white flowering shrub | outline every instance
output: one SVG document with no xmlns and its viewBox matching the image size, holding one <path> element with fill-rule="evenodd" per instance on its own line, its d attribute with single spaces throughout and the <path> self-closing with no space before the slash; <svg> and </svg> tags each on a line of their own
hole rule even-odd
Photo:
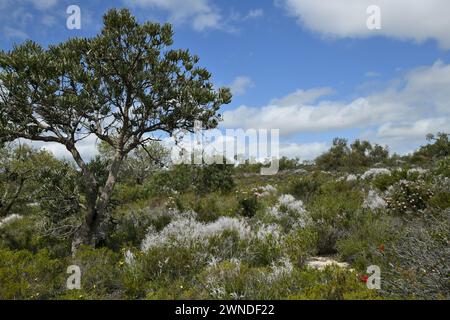
<svg viewBox="0 0 450 320">
<path fill-rule="evenodd" d="M 259 194 L 263 197 L 269 196 L 277 193 L 277 188 L 269 184 L 269 185 L 264 186 L 259 188 L 259 189 L 261 193 Z"/>
<path fill-rule="evenodd" d="M 144 252 L 154 247 L 168 246 L 179 247 L 181 246 L 186 247 L 197 245 L 207 245 L 210 238 L 220 235 L 225 231 L 235 231 L 240 238 L 245 239 L 251 237 L 251 232 L 249 227 L 245 221 L 240 219 L 227 217 L 220 217 L 217 221 L 210 223 L 203 223 L 196 221 L 193 216 L 176 219 L 159 232 L 153 227 L 149 228 L 147 235 L 142 243 L 141 247 Z"/>
<path fill-rule="evenodd" d="M 308 213 L 305 209 L 302 200 L 296 200 L 292 195 L 286 194 L 279 197 L 276 205 L 269 208 L 268 212 L 269 216 L 273 218 L 273 220 L 282 225 L 286 230 L 298 228 L 304 228 L 309 225 L 311 221 L 310 217 Z"/>
<path fill-rule="evenodd" d="M 422 180 L 411 181 L 405 180 L 401 180 L 389 188 L 387 192 L 387 198 L 386 200 L 388 209 L 392 212 L 400 214 L 407 213 L 421 213 L 428 207 L 428 201 L 434 194 L 428 185 Z"/>
<path fill-rule="evenodd" d="M 425 174 L 429 171 L 427 170 L 419 167 L 417 168 L 412 168 L 407 171 L 407 175 L 410 176 L 418 175 L 420 176 Z"/>
<path fill-rule="evenodd" d="M 383 209 L 387 207 L 387 203 L 386 202 L 377 192 L 373 190 L 369 190 L 368 194 L 364 201 L 363 206 L 363 207 L 368 209 L 373 210 Z"/>
<path fill-rule="evenodd" d="M 379 175 L 385 174 L 386 175 L 391 175 L 391 171 L 389 169 L 383 168 L 372 168 L 368 170 L 361 175 L 361 179 L 371 179 Z"/>
<path fill-rule="evenodd" d="M 291 275 L 294 269 L 294 266 L 288 257 L 283 257 L 277 261 L 272 263 L 270 267 L 270 271 L 267 275 L 267 278 L 269 282 L 274 282 L 278 280 L 283 277 Z"/>
</svg>

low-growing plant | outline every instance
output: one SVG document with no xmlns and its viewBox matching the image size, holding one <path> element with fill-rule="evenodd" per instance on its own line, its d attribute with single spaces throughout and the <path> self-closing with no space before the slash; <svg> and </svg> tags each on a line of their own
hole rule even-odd
<svg viewBox="0 0 450 320">
<path fill-rule="evenodd" d="M 409 181 L 401 180 L 390 188 L 386 201 L 389 211 L 396 214 L 402 214 L 413 213 L 415 214 L 423 212 L 427 207 L 427 201 L 433 196 L 433 192 L 423 180 Z"/>
</svg>

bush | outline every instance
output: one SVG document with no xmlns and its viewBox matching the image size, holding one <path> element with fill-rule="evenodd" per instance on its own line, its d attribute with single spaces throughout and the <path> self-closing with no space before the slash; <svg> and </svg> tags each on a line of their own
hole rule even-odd
<svg viewBox="0 0 450 320">
<path fill-rule="evenodd" d="M 254 216 L 261 207 L 261 203 L 260 203 L 257 195 L 252 193 L 248 194 L 244 194 L 239 198 L 238 203 L 239 207 L 238 211 L 242 216 L 250 218 Z"/>
<path fill-rule="evenodd" d="M 397 240 L 384 252 L 383 257 L 384 261 L 382 290 L 385 295 L 390 296 L 408 297 L 424 299 L 450 299 L 450 268 L 448 262 L 450 259 L 450 254 L 448 246 L 450 240 L 448 231 L 450 227 L 449 225 L 450 211 L 447 210 L 438 214 L 420 217 L 412 220 L 404 227 L 396 230 Z"/>
<path fill-rule="evenodd" d="M 426 209 L 428 200 L 433 196 L 433 192 L 426 184 L 423 180 L 409 181 L 401 180 L 390 188 L 386 201 L 389 211 L 396 214 L 419 213 Z"/>
<path fill-rule="evenodd" d="M 63 261 L 52 258 L 47 250 L 42 250 L 34 254 L 26 250 L 12 251 L 0 249 L 0 299 L 52 299 L 65 290 L 65 267 Z"/>
<path fill-rule="evenodd" d="M 288 188 L 288 193 L 293 195 L 298 198 L 304 200 L 302 201 L 307 201 L 317 194 L 320 188 L 324 181 L 324 178 L 317 175 L 310 176 L 306 176 L 298 178 L 290 182 Z"/>
<path fill-rule="evenodd" d="M 211 164 L 209 165 L 205 165 L 197 169 L 198 173 L 197 176 L 199 176 L 195 180 L 195 186 L 197 191 L 203 194 L 214 192 L 219 192 L 226 193 L 232 191 L 235 186 L 235 183 L 233 177 L 233 165 L 223 164 Z"/>
<path fill-rule="evenodd" d="M 395 219 L 389 216 L 376 214 L 371 212 L 366 212 L 354 218 L 349 229 L 345 233 L 342 238 L 338 240 L 336 246 L 341 257 L 359 271 L 365 272 L 369 265 L 381 265 L 379 253 L 385 250 L 385 248 L 389 248 L 391 242 L 395 239 L 395 235 L 394 231 L 401 223 Z"/>
<path fill-rule="evenodd" d="M 121 281 L 121 275 L 122 273 L 120 268 L 124 263 L 120 255 L 106 248 L 100 248 L 96 249 L 89 246 L 84 246 L 78 250 L 75 257 L 70 259 L 70 264 L 79 266 L 81 270 L 81 288 L 83 293 L 91 299 L 120 298 L 123 293 L 123 287 Z"/>
<path fill-rule="evenodd" d="M 319 254 L 335 254 L 337 251 L 336 242 L 343 237 L 346 231 L 350 226 L 352 218 L 362 210 L 363 197 L 361 192 L 352 189 L 351 185 L 346 182 L 336 182 L 324 184 L 321 189 L 323 193 L 315 198 L 310 205 L 308 210 L 314 222 L 314 227 L 318 236 L 317 248 Z"/>
</svg>

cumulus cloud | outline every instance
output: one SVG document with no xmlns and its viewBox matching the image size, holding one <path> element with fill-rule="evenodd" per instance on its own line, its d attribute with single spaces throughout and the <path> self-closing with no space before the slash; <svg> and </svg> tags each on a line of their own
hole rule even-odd
<svg viewBox="0 0 450 320">
<path fill-rule="evenodd" d="M 441 131 L 450 131 L 450 74 L 450 66 L 438 60 L 435 64 L 414 69 L 395 81 L 385 89 L 370 95 L 358 97 L 352 101 L 326 100 L 321 99 L 326 95 L 333 92 L 330 88 L 320 88 L 308 90 L 299 90 L 280 99 L 272 100 L 267 106 L 255 107 L 241 106 L 235 109 L 224 112 L 224 121 L 223 126 L 227 128 L 268 128 L 280 129 L 281 136 L 287 136 L 300 133 L 323 132 L 339 132 L 339 130 L 354 129 L 365 130 L 365 135 L 376 141 L 381 141 L 401 147 L 407 143 L 412 144 L 418 141 L 422 141 L 426 133 Z"/>
<path fill-rule="evenodd" d="M 208 0 L 124 0 L 125 4 L 146 8 L 155 8 L 167 11 L 170 14 L 169 19 L 175 23 L 183 23 L 190 20 L 192 26 L 195 30 L 200 31 L 210 28 L 220 28 L 221 26 L 222 17 L 218 9 Z"/>
<path fill-rule="evenodd" d="M 450 20 L 448 16 L 450 9 L 450 2 L 446 0 L 380 0 L 376 1 L 370 0 L 350 0 L 340 1 L 318 0 L 313 1 L 307 0 L 279 0 L 290 15 L 297 17 L 299 23 L 312 30 L 327 36 L 342 38 L 350 37 L 354 38 L 359 37 L 365 38 L 375 35 L 382 35 L 399 39 L 412 40 L 416 42 L 422 42 L 429 39 L 435 39 L 442 48 L 450 49 Z M 369 6 L 374 4 L 380 6 L 382 29 L 373 31 L 367 28 L 366 22 L 369 16 L 366 11 Z"/>
<path fill-rule="evenodd" d="M 254 83 L 252 79 L 250 77 L 246 76 L 237 76 L 229 86 L 231 90 L 234 95 L 241 95 L 245 94 L 248 89 L 252 87 L 254 87 Z"/>
<path fill-rule="evenodd" d="M 282 143 L 280 146 L 280 156 L 285 156 L 289 158 L 293 158 L 298 157 L 302 160 L 312 160 L 329 149 L 328 143 L 322 142 L 313 142 L 311 143 Z"/>
</svg>

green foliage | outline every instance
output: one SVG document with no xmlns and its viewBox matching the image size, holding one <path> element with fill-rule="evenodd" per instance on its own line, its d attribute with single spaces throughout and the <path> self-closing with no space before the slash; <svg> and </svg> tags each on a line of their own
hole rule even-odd
<svg viewBox="0 0 450 320">
<path fill-rule="evenodd" d="M 445 133 L 438 133 L 437 136 L 430 134 L 427 135 L 427 141 L 434 142 L 423 146 L 410 157 L 410 161 L 414 163 L 420 164 L 424 164 L 428 163 L 433 160 L 443 159 L 450 156 L 450 147 L 449 134 Z"/>
<path fill-rule="evenodd" d="M 41 177 L 42 172 L 55 169 L 59 163 L 52 155 L 45 151 L 37 151 L 26 145 L 20 144 L 16 146 L 12 145 L 4 147 L 0 149 L 0 175 L 0 218 L 10 213 L 20 213 L 29 211 L 28 206 L 36 200 L 35 191 L 44 186 Z"/>
<path fill-rule="evenodd" d="M 410 213 L 417 214 L 423 212 L 423 210 L 427 208 L 427 201 L 433 196 L 433 192 L 423 180 L 407 181 L 402 180 L 394 185 L 394 186 L 390 191 L 386 201 L 388 205 L 388 209 L 393 213 L 398 214 L 405 214 Z"/>
<path fill-rule="evenodd" d="M 54 298 L 63 290 L 65 283 L 64 279 L 65 271 L 64 265 L 61 260 L 52 258 L 45 249 L 34 254 L 26 250 L 11 251 L 0 249 L 0 299 L 49 299 Z"/>
<path fill-rule="evenodd" d="M 436 175 L 440 175 L 450 178 L 450 157 L 445 157 L 437 162 L 434 172 Z"/>
<path fill-rule="evenodd" d="M 239 209 L 238 213 L 245 217 L 249 217 L 250 218 L 254 216 L 261 207 L 261 204 L 259 200 L 257 195 L 251 192 L 251 193 L 247 194 L 247 193 L 240 195 L 239 200 L 238 198 Z"/>
<path fill-rule="evenodd" d="M 195 186 L 197 191 L 201 193 L 206 193 L 219 191 L 224 193 L 229 192 L 234 188 L 235 184 L 233 178 L 233 165 L 223 164 L 211 164 L 209 165 L 205 165 L 198 169 L 198 177 L 195 182 Z"/>
<path fill-rule="evenodd" d="M 153 174 L 161 169 L 169 166 L 170 162 L 170 154 L 168 149 L 160 143 L 156 141 L 151 141 L 130 152 L 123 161 L 118 177 L 119 181 L 132 185 L 141 185 Z M 103 142 L 99 144 L 100 157 L 107 163 L 111 163 L 114 158 L 114 150 L 108 143 Z"/>
<path fill-rule="evenodd" d="M 334 138 L 332 146 L 329 151 L 316 158 L 316 165 L 323 170 L 333 171 L 338 170 L 357 172 L 372 165 L 379 163 L 387 162 L 389 158 L 389 153 L 387 147 L 383 147 L 377 144 L 373 145 L 366 141 L 355 140 L 349 147 L 346 139 L 338 138 Z"/>
<path fill-rule="evenodd" d="M 318 236 L 318 242 L 317 246 L 319 254 L 333 254 L 337 252 L 336 244 L 338 240 L 342 238 L 349 225 L 352 218 L 361 211 L 362 201 L 362 193 L 354 189 L 351 183 L 344 181 L 331 181 L 321 186 L 321 194 L 315 197 L 308 208 L 314 221 L 315 226 Z"/>
<path fill-rule="evenodd" d="M 298 198 L 304 201 L 308 201 L 319 192 L 320 186 L 324 183 L 325 179 L 324 175 L 316 174 L 304 176 L 297 178 L 290 182 L 288 189 L 288 193 L 293 195 Z"/>
<path fill-rule="evenodd" d="M 413 219 L 401 228 L 395 229 L 396 239 L 383 255 L 384 268 L 383 285 L 382 289 L 387 296 L 408 296 L 421 299 L 449 299 L 450 295 L 450 290 L 449 279 L 450 270 L 448 262 L 450 258 L 450 253 L 448 249 L 449 237 L 449 210 L 440 213 L 436 213 L 432 215 L 420 217 Z"/>
<path fill-rule="evenodd" d="M 287 158 L 286 156 L 282 156 L 279 160 L 279 170 L 281 171 L 290 170 L 294 170 L 300 167 L 299 158 L 291 159 Z"/>
<path fill-rule="evenodd" d="M 395 238 L 395 229 L 401 224 L 390 216 L 380 216 L 371 212 L 362 212 L 361 214 L 354 217 L 350 224 L 349 228 L 337 242 L 336 246 L 339 254 L 344 260 L 350 263 L 353 267 L 362 272 L 365 272 L 367 267 L 371 265 L 377 265 L 381 264 L 379 256 L 385 250 L 389 250 L 389 245 Z"/>
<path fill-rule="evenodd" d="M 41 186 L 38 190 L 37 199 L 42 209 L 42 215 L 50 221 L 56 223 L 66 219 L 70 219 L 75 216 L 80 212 L 81 204 L 81 196 L 85 191 L 80 185 L 78 172 L 68 163 L 64 162 L 61 162 L 52 167 L 46 168 L 40 172 L 39 181 L 41 182 Z"/>
<path fill-rule="evenodd" d="M 308 299 L 331 299 L 335 300 L 349 298 L 375 298 L 376 294 L 368 290 L 363 284 L 359 282 L 355 274 L 335 268 L 327 268 L 324 272 L 312 270 L 301 270 L 287 266 L 281 261 L 268 268 L 253 268 L 245 264 L 234 261 L 225 261 L 215 266 L 207 268 L 198 277 L 197 297 L 205 299 Z"/>
<path fill-rule="evenodd" d="M 121 291 L 122 286 L 121 281 L 121 266 L 125 263 L 120 261 L 120 255 L 106 248 L 95 249 L 89 246 L 84 246 L 77 251 L 76 256 L 70 259 L 70 264 L 76 265 L 80 267 L 82 276 L 81 289 L 88 294 L 90 298 L 114 298 L 117 293 Z"/>
<path fill-rule="evenodd" d="M 237 204 L 236 199 L 231 195 L 225 195 L 222 193 L 212 193 L 204 196 L 197 200 L 193 199 L 192 207 L 197 214 L 199 221 L 206 222 L 210 222 L 216 220 L 221 216 L 230 216 L 235 215 L 235 211 Z"/>
</svg>

